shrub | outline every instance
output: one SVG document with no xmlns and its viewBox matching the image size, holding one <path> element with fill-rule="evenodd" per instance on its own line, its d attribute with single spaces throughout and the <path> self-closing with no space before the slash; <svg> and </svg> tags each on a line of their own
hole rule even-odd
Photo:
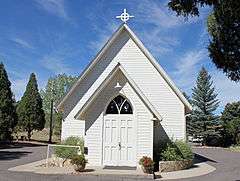
<svg viewBox="0 0 240 181">
<path fill-rule="evenodd" d="M 236 146 L 231 146 L 229 149 L 232 151 L 236 152 L 240 152 L 240 146 L 238 146 L 234 145 Z"/>
<path fill-rule="evenodd" d="M 57 157 L 63 158 L 65 159 L 64 162 L 68 159 L 74 158 L 73 157 L 78 155 L 79 151 L 79 148 L 75 147 L 55 147 L 54 150 Z M 79 146 L 80 146 L 81 155 L 82 154 L 84 154 L 84 142 L 83 138 L 75 137 L 71 136 L 73 137 L 69 137 L 60 144 L 64 145 Z"/>
<path fill-rule="evenodd" d="M 144 156 L 139 160 L 139 164 L 143 167 L 143 171 L 146 173 L 152 173 L 154 168 L 154 162 L 153 161 L 150 157 Z"/>
<path fill-rule="evenodd" d="M 206 136 L 206 141 L 205 139 L 206 145 L 211 146 L 222 146 L 223 144 L 223 139 L 221 135 L 215 134 L 210 134 Z"/>
<path fill-rule="evenodd" d="M 86 165 L 88 161 L 86 160 L 84 155 L 75 155 L 71 160 L 71 164 L 75 165 L 75 170 L 78 171 L 82 171 L 84 170 Z"/>
<path fill-rule="evenodd" d="M 160 152 L 161 158 L 162 160 L 167 161 L 178 161 L 186 159 L 188 160 L 192 160 L 193 158 L 193 153 L 189 145 L 186 143 L 182 141 L 174 141 L 176 142 L 167 143 L 166 148 L 162 150 L 161 154 Z"/>
<path fill-rule="evenodd" d="M 175 143 L 180 153 L 180 154 L 184 160 L 185 159 L 192 160 L 194 156 L 194 155 L 190 146 L 190 145 L 182 141 L 177 140 L 176 142 L 175 140 Z"/>
<path fill-rule="evenodd" d="M 178 152 L 177 147 L 171 143 L 168 143 L 166 147 L 167 148 L 163 150 L 161 154 L 161 159 L 165 161 L 177 161 L 182 159 Z"/>
</svg>

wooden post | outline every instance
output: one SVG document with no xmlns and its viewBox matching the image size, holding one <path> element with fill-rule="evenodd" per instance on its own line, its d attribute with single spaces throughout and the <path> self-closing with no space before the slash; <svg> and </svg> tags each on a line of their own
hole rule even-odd
<svg viewBox="0 0 240 181">
<path fill-rule="evenodd" d="M 51 99 L 51 106 L 50 119 L 50 124 L 49 137 L 49 143 L 52 143 L 52 134 L 53 124 L 52 126 L 53 120 L 53 99 Z"/>
</svg>

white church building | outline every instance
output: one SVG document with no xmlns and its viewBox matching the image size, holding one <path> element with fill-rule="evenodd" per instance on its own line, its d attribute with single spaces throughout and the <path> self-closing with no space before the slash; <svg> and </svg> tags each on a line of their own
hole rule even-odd
<svg viewBox="0 0 240 181">
<path fill-rule="evenodd" d="M 191 106 L 183 95 L 156 60 L 129 27 L 126 23 L 126 19 L 122 19 L 124 22 L 111 37 L 100 51 L 83 72 L 78 80 L 61 101 L 58 105 L 58 110 L 62 110 L 64 114 L 64 118 L 62 122 L 62 130 L 61 139 L 63 140 L 70 136 L 74 136 L 83 137 L 87 151 L 86 156 L 90 165 L 99 166 L 132 166 L 137 167 L 139 159 L 143 156 L 153 157 L 154 148 L 158 147 L 160 141 L 166 139 L 170 138 L 186 140 L 186 121 L 185 117 L 191 110 Z"/>
</svg>

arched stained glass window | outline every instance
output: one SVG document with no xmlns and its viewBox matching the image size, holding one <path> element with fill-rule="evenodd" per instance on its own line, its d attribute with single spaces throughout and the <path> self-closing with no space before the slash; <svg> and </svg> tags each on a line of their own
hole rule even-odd
<svg viewBox="0 0 240 181">
<path fill-rule="evenodd" d="M 124 96 L 119 95 L 113 99 L 109 104 L 106 110 L 106 114 L 133 114 L 132 108 L 131 105 L 128 101 L 128 100 L 123 97 Z"/>
</svg>

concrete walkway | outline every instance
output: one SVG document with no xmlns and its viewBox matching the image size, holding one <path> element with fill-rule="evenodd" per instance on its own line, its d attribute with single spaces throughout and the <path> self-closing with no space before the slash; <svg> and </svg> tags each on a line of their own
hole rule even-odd
<svg viewBox="0 0 240 181">
<path fill-rule="evenodd" d="M 33 172 L 20 172 L 10 171 L 7 169 L 15 167 L 18 165 L 23 165 L 29 163 L 35 162 L 42 159 L 46 158 L 46 146 L 41 145 L 27 144 L 21 144 L 19 143 L 15 145 L 0 145 L 0 180 L 3 181 L 43 181 L 108 181 L 126 181 L 147 180 L 151 179 L 137 179 L 133 177 L 125 176 L 127 177 L 116 175 L 105 175 L 101 176 L 89 175 L 82 175 L 80 176 L 76 174 L 37 174 Z M 182 179 L 177 179 L 177 181 L 233 181 L 240 180 L 240 152 L 232 152 L 228 150 L 220 148 L 193 148 L 193 150 L 198 156 L 199 163 L 206 163 L 216 168 L 216 170 L 208 174 L 199 176 L 186 178 L 184 174 Z M 171 174 L 177 174 L 179 173 L 170 172 L 169 179 Z M 167 179 L 163 173 L 163 177 L 165 180 Z"/>
<path fill-rule="evenodd" d="M 144 178 L 148 179 L 152 179 L 153 177 L 153 175 L 151 174 L 147 174 L 143 173 L 141 169 L 133 170 L 121 170 L 107 169 L 103 169 L 100 167 L 96 167 L 86 166 L 86 170 L 83 172 L 74 172 L 76 171 L 72 168 L 74 167 L 48 167 L 40 166 L 46 163 L 46 159 L 34 162 L 27 164 L 21 165 L 7 169 L 10 171 L 21 172 L 31 172 L 39 174 L 66 174 L 85 175 L 99 176 L 110 175 L 118 175 L 124 177 L 133 177 L 137 179 L 139 178 L 144 179 Z"/>
<path fill-rule="evenodd" d="M 143 173 L 141 169 L 133 170 L 121 170 L 103 169 L 100 167 L 93 167 L 87 166 L 85 172 L 76 173 L 72 167 L 46 167 L 40 166 L 45 163 L 45 159 L 40 161 L 34 162 L 14 167 L 9 169 L 10 171 L 25 172 L 32 172 L 40 174 L 69 174 L 90 175 L 98 176 L 109 175 L 118 175 L 124 177 L 133 177 L 137 179 L 140 178 L 153 178 L 153 174 L 147 174 Z M 179 179 L 193 177 L 204 175 L 214 171 L 215 169 L 214 167 L 209 165 L 206 163 L 199 163 L 195 165 L 193 166 L 195 167 L 185 170 L 178 171 L 163 173 L 155 173 L 157 179 L 162 180 L 175 179 Z"/>
</svg>

